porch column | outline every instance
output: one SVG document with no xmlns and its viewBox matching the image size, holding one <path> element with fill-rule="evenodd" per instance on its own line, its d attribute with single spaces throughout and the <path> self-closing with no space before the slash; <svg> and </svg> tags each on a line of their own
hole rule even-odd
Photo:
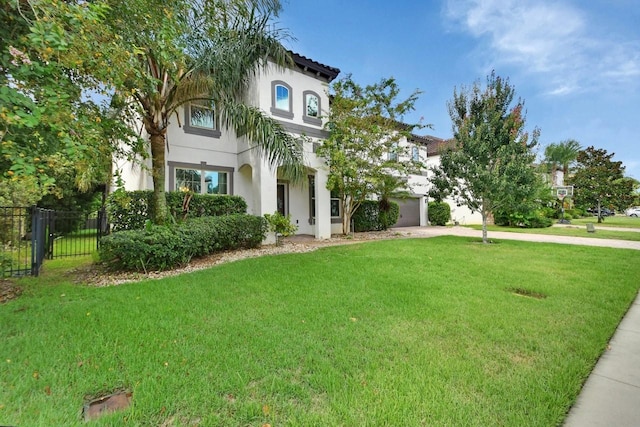
<svg viewBox="0 0 640 427">
<path fill-rule="evenodd" d="M 315 232 L 315 239 L 329 239 L 331 236 L 331 226 L 330 193 L 326 187 L 328 175 L 323 170 L 317 170 L 315 177 L 315 192 L 316 196 L 315 201 L 316 205 Z"/>
<path fill-rule="evenodd" d="M 427 208 L 427 202 L 428 204 L 427 196 L 421 196 L 419 199 L 420 219 L 420 226 L 424 226 L 428 225 Z"/>
<path fill-rule="evenodd" d="M 271 168 L 269 164 L 260 160 L 253 169 L 252 177 L 253 195 L 253 214 L 259 216 L 266 214 L 273 214 L 277 209 L 277 185 L 276 168 Z M 266 240 L 262 243 L 269 244 L 275 244 L 275 235 L 272 233 L 267 233 Z"/>
<path fill-rule="evenodd" d="M 270 165 L 262 161 L 253 170 L 254 213 L 256 215 L 273 214 L 277 209 L 277 185 L 276 168 L 270 168 Z"/>
</svg>

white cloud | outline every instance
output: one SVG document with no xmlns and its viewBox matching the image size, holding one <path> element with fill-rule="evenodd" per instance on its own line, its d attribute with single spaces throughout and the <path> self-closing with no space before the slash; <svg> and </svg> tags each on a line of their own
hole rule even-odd
<svg viewBox="0 0 640 427">
<path fill-rule="evenodd" d="M 610 35 L 593 23 L 588 13 L 565 2 L 545 0 L 447 0 L 445 11 L 449 20 L 461 29 L 486 42 L 480 55 L 494 67 L 498 65 L 514 65 L 526 74 L 538 77 L 547 88 L 545 92 L 550 95 L 566 95 L 581 91 L 589 91 L 592 87 L 622 83 L 629 83 L 640 76 L 640 41 L 626 41 L 622 43 L 615 39 L 616 35 Z"/>
</svg>

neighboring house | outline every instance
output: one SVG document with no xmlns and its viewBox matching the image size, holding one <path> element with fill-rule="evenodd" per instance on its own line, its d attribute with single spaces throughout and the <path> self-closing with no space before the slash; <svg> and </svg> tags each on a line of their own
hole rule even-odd
<svg viewBox="0 0 640 427">
<path fill-rule="evenodd" d="M 423 162 L 427 167 L 419 174 L 410 174 L 407 183 L 411 194 L 409 198 L 402 200 L 394 200 L 400 205 L 400 217 L 395 227 L 412 226 L 422 226 L 427 225 L 427 214 L 428 192 L 430 188 L 430 180 L 433 173 L 431 169 L 439 165 L 441 152 L 446 148 L 448 141 L 443 139 L 427 135 L 423 136 L 413 135 L 409 140 L 402 141 L 400 145 L 409 145 L 407 152 L 414 160 Z M 444 199 L 451 209 L 451 221 L 462 225 L 482 223 L 482 218 L 479 212 L 472 212 L 467 206 L 459 206 L 451 199 Z"/>
<path fill-rule="evenodd" d="M 560 168 L 556 168 L 553 170 L 549 170 L 549 166 L 546 164 L 534 164 L 534 167 L 538 170 L 543 181 L 547 184 L 552 187 L 560 186 L 564 186 L 564 171 Z"/>
<path fill-rule="evenodd" d="M 283 69 L 271 64 L 257 74 L 247 96 L 248 103 L 259 108 L 280 122 L 285 129 L 295 135 L 305 136 L 304 153 L 307 175 L 305 183 L 295 184 L 283 179 L 277 168 L 273 167 L 252 148 L 244 137 L 238 137 L 234 131 L 218 127 L 214 106 L 196 103 L 188 104 L 178 111 L 179 119 L 171 123 L 167 131 L 166 176 L 165 190 L 172 191 L 186 189 L 202 193 L 239 195 L 247 201 L 248 213 L 260 216 L 278 211 L 284 215 L 290 215 L 292 223 L 298 227 L 298 234 L 312 235 L 319 239 L 329 238 L 334 233 L 340 233 L 342 209 L 338 198 L 332 198 L 326 187 L 327 169 L 324 160 L 315 155 L 315 148 L 328 134 L 323 128 L 322 116 L 326 116 L 329 105 L 328 89 L 331 82 L 341 71 L 292 52 L 295 67 Z M 428 171 L 421 174 L 408 177 L 413 197 L 400 201 L 401 215 L 397 226 L 426 225 L 426 196 L 428 188 Z M 126 190 L 153 189 L 153 184 L 149 170 L 125 161 L 115 164 L 124 182 Z M 431 166 L 437 159 L 437 147 L 442 140 L 434 137 L 417 135 L 404 142 L 411 145 L 411 156 L 417 156 Z M 452 203 L 452 219 L 468 224 L 471 216 L 457 211 Z"/>
</svg>

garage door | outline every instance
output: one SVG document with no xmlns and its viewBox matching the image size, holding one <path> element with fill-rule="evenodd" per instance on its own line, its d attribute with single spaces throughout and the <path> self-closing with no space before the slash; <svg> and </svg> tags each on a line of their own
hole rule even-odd
<svg viewBox="0 0 640 427">
<path fill-rule="evenodd" d="M 393 200 L 399 204 L 400 212 L 399 218 L 397 222 L 393 227 L 399 227 L 420 226 L 420 200 L 417 198 L 409 198 L 402 200 Z"/>
</svg>

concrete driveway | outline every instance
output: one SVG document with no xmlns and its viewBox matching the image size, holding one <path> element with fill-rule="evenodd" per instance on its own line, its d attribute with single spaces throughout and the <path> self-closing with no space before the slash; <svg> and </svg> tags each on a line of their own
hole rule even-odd
<svg viewBox="0 0 640 427">
<path fill-rule="evenodd" d="M 488 239 L 507 240 L 515 240 L 550 243 L 593 246 L 640 250 L 640 241 L 630 241 L 582 237 L 562 236 L 519 233 L 495 231 L 488 231 Z M 467 227 L 459 226 L 450 227 L 430 226 L 425 227 L 411 227 L 393 228 L 392 231 L 411 237 L 432 237 L 446 235 L 469 237 L 482 238 L 482 234 L 481 230 L 475 230 Z"/>
</svg>

